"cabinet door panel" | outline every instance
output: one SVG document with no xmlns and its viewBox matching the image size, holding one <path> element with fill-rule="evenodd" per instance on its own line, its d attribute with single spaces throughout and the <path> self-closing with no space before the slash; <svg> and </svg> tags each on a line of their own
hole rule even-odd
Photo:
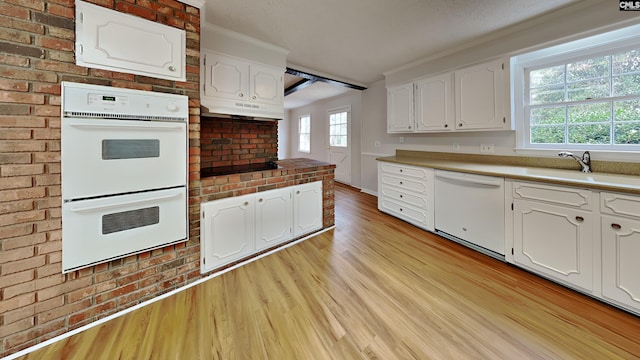
<svg viewBox="0 0 640 360">
<path fill-rule="evenodd" d="M 501 129 L 506 128 L 506 99 L 508 95 L 505 90 L 507 86 L 505 72 L 503 68 L 503 61 L 496 61 L 459 70 L 455 72 L 455 90 L 456 130 L 477 129 Z"/>
<path fill-rule="evenodd" d="M 271 104 L 282 104 L 284 94 L 283 83 L 283 73 L 280 71 L 257 65 L 250 65 L 250 75 L 251 79 L 250 84 L 250 89 L 251 97 L 250 101 Z"/>
<path fill-rule="evenodd" d="M 261 250 L 291 239 L 292 237 L 292 211 L 291 188 L 284 188 L 282 189 L 272 190 L 256 194 L 256 216 L 255 220 L 256 228 L 256 250 Z"/>
<path fill-rule="evenodd" d="M 640 311 L 640 256 L 640 220 L 634 220 L 602 216 L 602 268 L 603 296 L 632 308 L 636 311 Z"/>
<path fill-rule="evenodd" d="M 309 183 L 295 186 L 293 190 L 294 191 L 293 198 L 294 203 L 293 206 L 294 215 L 293 226 L 294 238 L 322 228 L 323 222 L 323 207 L 322 181 L 317 181 Z"/>
<path fill-rule="evenodd" d="M 203 256 L 202 273 L 220 266 L 242 258 L 253 253 L 255 249 L 254 238 L 254 210 L 253 195 L 219 200 L 202 205 L 201 240 L 204 254 Z"/>
<path fill-rule="evenodd" d="M 593 291 L 593 215 L 589 212 L 534 202 L 515 200 L 514 205 L 514 259 L 515 263 L 562 282 L 578 286 L 588 291 Z"/>
<path fill-rule="evenodd" d="M 205 87 L 205 95 L 240 100 L 245 99 L 247 95 L 249 67 L 248 63 L 231 58 L 209 53 L 206 58 L 207 66 L 207 83 Z"/>
<path fill-rule="evenodd" d="M 388 89 L 387 106 L 388 107 L 387 112 L 388 132 L 390 133 L 413 132 L 414 114 L 413 83 L 412 83 L 402 85 L 393 87 Z"/>
<path fill-rule="evenodd" d="M 422 80 L 416 82 L 415 94 L 416 132 L 441 131 L 450 131 L 454 129 L 453 123 L 454 119 L 453 110 L 452 75 L 448 73 L 444 75 Z"/>
</svg>

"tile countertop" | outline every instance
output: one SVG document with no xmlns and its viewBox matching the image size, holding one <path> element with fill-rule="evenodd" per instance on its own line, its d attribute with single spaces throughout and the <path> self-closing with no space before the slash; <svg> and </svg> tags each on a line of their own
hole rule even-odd
<svg viewBox="0 0 640 360">
<path fill-rule="evenodd" d="M 640 176 L 634 175 L 596 172 L 590 173 L 583 173 L 578 170 L 553 168 L 529 165 L 525 158 L 519 165 L 517 159 L 504 160 L 505 156 L 464 156 L 464 154 L 433 153 L 429 152 L 404 151 L 398 150 L 395 156 L 376 158 L 380 161 L 438 169 L 500 177 L 511 179 L 534 181 L 562 185 L 582 187 L 597 190 L 612 191 L 640 195 Z M 539 162 L 544 166 L 544 161 Z"/>
</svg>

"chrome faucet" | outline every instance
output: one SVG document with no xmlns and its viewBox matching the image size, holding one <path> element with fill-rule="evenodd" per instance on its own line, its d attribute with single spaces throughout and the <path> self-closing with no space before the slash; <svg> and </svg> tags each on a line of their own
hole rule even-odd
<svg viewBox="0 0 640 360">
<path fill-rule="evenodd" d="M 587 173 L 588 173 L 592 172 L 590 166 L 590 154 L 587 150 L 583 153 L 582 158 L 580 158 L 572 153 L 570 152 L 563 152 L 558 152 L 558 156 L 563 157 L 571 157 L 575 160 L 580 164 L 582 168 L 581 171 Z"/>
</svg>

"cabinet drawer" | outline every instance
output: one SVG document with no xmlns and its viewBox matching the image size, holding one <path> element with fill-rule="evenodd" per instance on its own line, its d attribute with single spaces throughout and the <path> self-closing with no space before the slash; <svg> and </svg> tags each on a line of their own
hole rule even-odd
<svg viewBox="0 0 640 360">
<path fill-rule="evenodd" d="M 513 199 L 524 199 L 566 206 L 587 210 L 593 210 L 593 193 L 589 190 L 569 187 L 546 185 L 536 183 L 518 182 L 513 182 Z"/>
<path fill-rule="evenodd" d="M 425 168 L 415 167 L 404 165 L 395 164 L 389 163 L 381 163 L 381 169 L 384 174 L 391 174 L 400 175 L 403 177 L 409 177 L 419 179 L 428 179 L 428 175 L 431 169 Z"/>
<path fill-rule="evenodd" d="M 427 194 L 427 183 L 425 180 L 411 179 L 406 179 L 408 178 L 394 176 L 383 173 L 381 177 L 383 186 L 386 185 L 423 194 Z"/>
<path fill-rule="evenodd" d="M 417 226 L 433 232 L 433 224 L 427 210 L 416 208 L 412 206 L 384 198 L 381 198 L 380 205 L 380 210 L 381 210 Z"/>
<path fill-rule="evenodd" d="M 603 192 L 601 194 L 600 209 L 601 213 L 606 214 L 619 215 L 631 217 L 640 218 L 640 197 L 620 194 Z"/>
<path fill-rule="evenodd" d="M 427 196 L 423 194 L 421 195 L 414 194 L 403 190 L 399 188 L 396 188 L 383 184 L 381 188 L 381 193 L 378 195 L 383 197 L 397 202 L 415 206 L 416 207 L 425 209 L 428 208 L 428 201 Z"/>
</svg>

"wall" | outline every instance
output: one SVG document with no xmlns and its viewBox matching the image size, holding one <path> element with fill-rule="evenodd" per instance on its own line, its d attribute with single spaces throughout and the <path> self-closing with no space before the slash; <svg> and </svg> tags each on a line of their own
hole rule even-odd
<svg viewBox="0 0 640 360">
<path fill-rule="evenodd" d="M 138 0 L 116 1 L 92 0 L 96 4 L 187 30 L 187 82 L 177 82 L 76 66 L 74 58 L 74 0 L 46 0 L 28 1 L 0 0 L 0 357 L 36 344 L 182 286 L 200 277 L 199 270 L 199 241 L 196 231 L 188 242 L 143 253 L 65 274 L 61 274 L 61 187 L 60 164 L 60 81 L 71 81 L 155 91 L 185 94 L 190 97 L 190 188 L 199 185 L 199 159 L 198 155 L 200 14 L 198 9 L 173 0 Z M 198 215 L 191 217 L 191 228 L 198 229 Z M 192 209 L 200 205 L 194 201 Z"/>
<path fill-rule="evenodd" d="M 288 124 L 289 142 L 289 147 L 287 153 L 290 158 L 304 157 L 322 161 L 328 161 L 328 110 L 347 106 L 351 106 L 351 185 L 355 187 L 361 187 L 360 169 L 361 163 L 360 159 L 361 147 L 361 127 L 364 120 L 362 116 L 363 112 L 362 92 L 355 90 L 338 96 L 320 101 L 307 106 L 289 110 L 285 114 L 285 119 L 283 124 Z M 297 136 L 298 132 L 298 118 L 304 115 L 311 115 L 311 149 L 310 153 L 299 152 Z"/>
<path fill-rule="evenodd" d="M 274 121 L 235 120 L 218 118 L 201 117 L 200 130 L 200 155 L 202 168 L 209 167 L 252 164 L 257 163 L 262 163 L 278 159 L 278 123 Z"/>
</svg>

